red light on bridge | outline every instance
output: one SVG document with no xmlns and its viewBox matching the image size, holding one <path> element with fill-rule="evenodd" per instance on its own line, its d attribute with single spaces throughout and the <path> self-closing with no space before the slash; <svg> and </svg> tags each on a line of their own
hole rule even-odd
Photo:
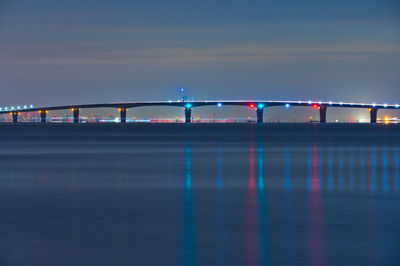
<svg viewBox="0 0 400 266">
<path fill-rule="evenodd" d="M 255 104 L 250 104 L 249 106 L 250 108 L 254 108 L 255 106 Z"/>
<path fill-rule="evenodd" d="M 318 104 L 314 104 L 312 107 L 315 109 L 320 109 L 320 106 Z"/>
</svg>

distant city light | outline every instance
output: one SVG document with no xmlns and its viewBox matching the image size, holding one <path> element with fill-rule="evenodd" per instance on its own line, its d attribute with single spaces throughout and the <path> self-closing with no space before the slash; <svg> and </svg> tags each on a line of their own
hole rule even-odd
<svg viewBox="0 0 400 266">
<path fill-rule="evenodd" d="M 35 106 L 31 105 L 30 104 L 30 108 L 33 108 Z"/>
</svg>

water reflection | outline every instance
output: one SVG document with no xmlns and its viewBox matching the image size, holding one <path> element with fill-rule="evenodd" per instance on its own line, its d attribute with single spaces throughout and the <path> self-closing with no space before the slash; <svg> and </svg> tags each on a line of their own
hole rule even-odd
<svg viewBox="0 0 400 266">
<path fill-rule="evenodd" d="M 319 186 L 318 155 L 318 147 L 316 143 L 314 143 L 312 156 L 312 185 L 310 193 L 311 203 L 310 209 L 309 238 L 309 259 L 311 265 L 324 265 L 324 246 L 322 233 L 323 229 L 323 223 L 321 207 L 320 194 Z"/>
<path fill-rule="evenodd" d="M 249 177 L 247 198 L 247 202 L 246 239 L 245 247 L 246 255 L 245 254 L 246 265 L 259 265 L 260 259 L 260 247 L 259 243 L 260 239 L 259 224 L 259 209 L 257 195 L 257 191 L 255 171 L 255 152 L 254 141 L 253 138 L 250 142 L 249 153 Z"/>
<path fill-rule="evenodd" d="M 343 164 L 344 164 L 343 157 L 343 148 L 339 148 L 338 155 L 338 160 L 339 166 L 338 173 L 339 179 L 339 183 L 337 187 L 341 190 L 343 190 L 344 185 Z"/>
<path fill-rule="evenodd" d="M 188 133 L 188 138 L 186 143 L 185 152 L 185 175 L 184 198 L 184 229 L 183 246 L 183 265 L 196 265 L 196 260 L 195 229 L 194 206 L 193 194 L 192 187 L 192 154 L 190 137 L 190 133 Z"/>
<path fill-rule="evenodd" d="M 395 180 L 395 184 L 394 186 L 396 191 L 400 190 L 399 189 L 399 159 L 400 159 L 399 156 L 399 149 L 398 145 L 395 149 L 395 174 L 394 176 Z"/>
<path fill-rule="evenodd" d="M 387 147 L 384 147 L 383 152 L 383 191 L 386 192 L 388 191 L 388 162 Z"/>
<path fill-rule="evenodd" d="M 333 175 L 333 154 L 331 145 L 328 149 L 328 189 L 331 190 L 334 188 Z"/>
<path fill-rule="evenodd" d="M 290 190 L 291 185 L 290 174 L 290 148 L 288 147 L 286 147 L 285 152 L 285 190 Z"/>
<path fill-rule="evenodd" d="M 371 159 L 370 160 L 370 188 L 372 191 L 376 191 L 377 187 L 377 172 L 376 167 L 377 163 L 376 154 L 376 149 L 374 145 L 371 149 L 370 154 Z"/>
<path fill-rule="evenodd" d="M 347 153 L 349 157 L 349 189 L 352 190 L 353 190 L 355 185 L 354 168 L 354 152 L 355 154 L 353 147 L 351 150 L 347 152 Z"/>
<path fill-rule="evenodd" d="M 366 186 L 366 178 L 365 161 L 365 148 L 362 148 L 360 155 L 360 186 L 362 190 L 365 190 Z"/>
</svg>

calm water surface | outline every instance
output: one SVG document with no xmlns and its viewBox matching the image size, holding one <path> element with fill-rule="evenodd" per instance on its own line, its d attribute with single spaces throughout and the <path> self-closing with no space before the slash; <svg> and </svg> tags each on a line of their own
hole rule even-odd
<svg viewBox="0 0 400 266">
<path fill-rule="evenodd" d="M 1 124 L 0 132 L 0 265 L 187 265 L 400 265 L 400 179 L 399 175 L 400 145 L 400 126 L 275 124 L 257 125 L 157 125 L 153 124 L 109 125 L 69 125 Z"/>
</svg>

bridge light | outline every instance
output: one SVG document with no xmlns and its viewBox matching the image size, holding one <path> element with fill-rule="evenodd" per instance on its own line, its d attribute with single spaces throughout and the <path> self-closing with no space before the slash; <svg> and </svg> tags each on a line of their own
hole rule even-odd
<svg viewBox="0 0 400 266">
<path fill-rule="evenodd" d="M 386 104 L 385 102 L 384 107 L 387 108 L 387 103 Z"/>
<path fill-rule="evenodd" d="M 24 109 L 27 109 L 27 106 L 25 104 Z"/>
<path fill-rule="evenodd" d="M 20 106 L 17 106 L 17 109 L 20 109 Z"/>
<path fill-rule="evenodd" d="M 265 105 L 262 103 L 261 103 L 257 105 L 258 109 L 260 109 L 264 108 Z"/>
<path fill-rule="evenodd" d="M 188 104 L 185 105 L 186 108 L 191 108 L 192 106 L 192 105 L 188 103 Z"/>
<path fill-rule="evenodd" d="M 172 101 L 170 100 L 167 102 L 172 103 Z"/>
<path fill-rule="evenodd" d="M 217 105 L 218 107 L 222 107 L 222 103 L 218 103 Z"/>
<path fill-rule="evenodd" d="M 376 103 L 373 103 L 372 106 L 375 107 L 376 107 Z"/>
<path fill-rule="evenodd" d="M 312 104 L 312 103 L 309 99 L 308 104 Z"/>
<path fill-rule="evenodd" d="M 343 105 L 343 102 L 338 103 L 341 105 Z"/>
<path fill-rule="evenodd" d="M 396 104 L 395 107 L 398 108 L 399 108 L 399 104 Z"/>
<path fill-rule="evenodd" d="M 40 110 L 38 112 L 40 115 L 42 111 Z"/>
<path fill-rule="evenodd" d="M 72 108 L 71 111 L 74 111 L 75 109 L 76 108 Z"/>
<path fill-rule="evenodd" d="M 312 108 L 313 107 L 315 109 L 320 109 L 320 106 L 317 104 L 313 104 Z"/>
<path fill-rule="evenodd" d="M 318 102 L 321 106 L 322 102 L 321 101 Z"/>
<path fill-rule="evenodd" d="M 48 110 L 45 111 L 47 115 L 48 111 Z"/>
<path fill-rule="evenodd" d="M 332 101 L 331 102 L 330 100 L 329 105 L 332 105 Z"/>
<path fill-rule="evenodd" d="M 285 106 L 286 108 L 290 108 L 290 104 L 288 103 L 286 103 Z"/>
<path fill-rule="evenodd" d="M 368 108 L 368 111 L 371 112 L 372 110 L 372 108 Z"/>
<path fill-rule="evenodd" d="M 118 110 L 120 113 L 122 109 L 120 108 Z"/>
<path fill-rule="evenodd" d="M 30 108 L 33 108 L 33 105 L 30 105 Z"/>
<path fill-rule="evenodd" d="M 7 111 L 8 109 L 8 107 L 3 108 Z"/>
</svg>

